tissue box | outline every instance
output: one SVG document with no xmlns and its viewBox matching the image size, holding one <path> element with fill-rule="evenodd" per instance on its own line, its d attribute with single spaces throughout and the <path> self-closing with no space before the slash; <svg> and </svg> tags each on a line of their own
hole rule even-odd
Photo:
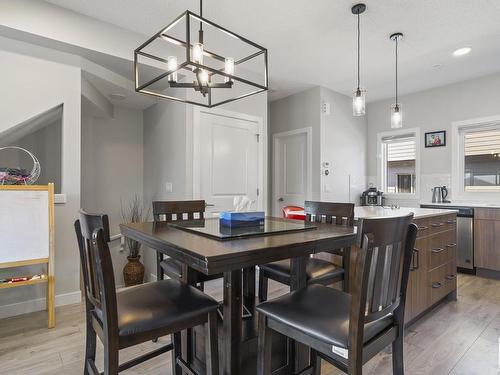
<svg viewBox="0 0 500 375">
<path fill-rule="evenodd" d="M 220 225 L 233 228 L 241 227 L 260 226 L 264 225 L 265 213 L 260 211 L 258 212 L 222 212 L 219 217 L 220 217 Z"/>
</svg>

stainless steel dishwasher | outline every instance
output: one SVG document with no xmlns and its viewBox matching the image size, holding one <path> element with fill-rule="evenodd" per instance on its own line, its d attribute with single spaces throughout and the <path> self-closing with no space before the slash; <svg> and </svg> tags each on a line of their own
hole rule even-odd
<svg viewBox="0 0 500 375">
<path fill-rule="evenodd" d="M 474 208 L 470 207 L 460 207 L 444 204 L 442 205 L 421 205 L 422 208 L 449 209 L 458 211 L 457 218 L 457 270 L 460 272 L 475 274 L 474 259 L 473 257 L 474 253 Z"/>
</svg>

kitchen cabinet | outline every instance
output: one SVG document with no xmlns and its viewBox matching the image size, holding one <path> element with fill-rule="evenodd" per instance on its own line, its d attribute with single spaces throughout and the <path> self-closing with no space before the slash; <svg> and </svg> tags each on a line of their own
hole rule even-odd
<svg viewBox="0 0 500 375">
<path fill-rule="evenodd" d="M 496 271 L 500 271 L 500 209 L 482 208 L 475 208 L 474 229 L 474 265 L 479 268 Z"/>
<path fill-rule="evenodd" d="M 405 322 L 410 322 L 434 305 L 452 293 L 456 293 L 456 214 L 444 214 L 426 218 L 416 218 L 414 221 L 418 228 L 417 237 L 410 270 L 405 310 Z"/>
</svg>

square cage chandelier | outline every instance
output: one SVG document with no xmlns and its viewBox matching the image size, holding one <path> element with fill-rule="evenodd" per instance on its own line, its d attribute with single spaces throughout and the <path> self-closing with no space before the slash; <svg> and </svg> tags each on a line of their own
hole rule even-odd
<svg viewBox="0 0 500 375">
<path fill-rule="evenodd" d="M 134 52 L 135 91 L 163 98 L 210 108 L 240 99 L 268 90 L 268 56 L 267 49 L 202 17 L 202 4 L 200 0 L 200 15 L 186 11 L 140 46 Z"/>
</svg>

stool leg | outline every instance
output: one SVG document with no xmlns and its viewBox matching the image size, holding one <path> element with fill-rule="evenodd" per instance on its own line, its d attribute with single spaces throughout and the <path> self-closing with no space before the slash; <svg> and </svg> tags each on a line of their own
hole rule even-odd
<svg viewBox="0 0 500 375">
<path fill-rule="evenodd" d="M 258 342 L 257 375 L 271 375 L 271 360 L 272 338 L 272 330 L 267 327 L 267 319 L 265 315 L 259 314 L 258 338 Z"/>
<path fill-rule="evenodd" d="M 177 358 L 181 356 L 181 336 L 180 332 L 177 332 L 171 335 L 171 341 L 173 345 L 172 356 L 172 374 L 175 375 L 182 375 L 182 371 L 181 367 L 177 364 Z"/>
<path fill-rule="evenodd" d="M 395 340 L 392 344 L 392 355 L 393 375 L 404 375 L 404 361 L 403 350 L 404 340 L 402 332 L 403 332 L 402 324 L 398 331 L 398 335 Z"/>
<path fill-rule="evenodd" d="M 268 278 L 263 276 L 260 272 L 259 274 L 259 289 L 258 294 L 259 302 L 263 302 L 267 300 L 268 294 Z"/>
<path fill-rule="evenodd" d="M 310 362 L 313 367 L 311 374 L 312 375 L 320 375 L 321 373 L 321 359 L 317 354 L 316 350 L 312 349 L 310 351 Z"/>
<path fill-rule="evenodd" d="M 117 343 L 115 340 L 110 340 L 107 338 L 104 344 L 104 375 L 118 375 L 119 359 L 119 351 Z"/>
<path fill-rule="evenodd" d="M 218 318 L 217 309 L 208 314 L 207 330 L 206 335 L 206 375 L 219 375 L 219 363 L 218 340 Z"/>
<path fill-rule="evenodd" d="M 163 254 L 159 252 L 157 252 L 157 280 L 163 280 L 164 278 L 164 274 L 163 270 L 161 266 L 161 262 L 163 261 Z"/>
<path fill-rule="evenodd" d="M 96 334 L 92 326 L 91 319 L 87 313 L 86 332 L 86 347 L 84 365 L 84 375 L 89 375 L 94 373 L 89 371 L 88 362 L 90 361 L 95 364 L 96 348 Z"/>
</svg>

